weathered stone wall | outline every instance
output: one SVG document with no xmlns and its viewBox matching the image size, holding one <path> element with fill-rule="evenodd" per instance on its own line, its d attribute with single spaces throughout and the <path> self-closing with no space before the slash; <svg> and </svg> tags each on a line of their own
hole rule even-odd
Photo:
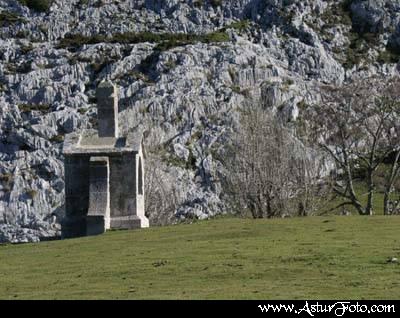
<svg viewBox="0 0 400 318">
<path fill-rule="evenodd" d="M 82 156 L 74 155 L 74 156 L 65 156 L 65 193 L 66 197 L 65 204 L 66 217 L 62 227 L 62 237 L 69 237 L 82 236 L 86 234 L 86 217 L 89 206 L 89 156 Z"/>
<path fill-rule="evenodd" d="M 118 90 L 116 86 L 109 82 L 105 81 L 105 82 L 100 83 L 96 91 L 97 104 L 98 114 L 97 112 L 98 120 L 98 133 L 99 137 L 111 137 L 118 138 Z"/>
<path fill-rule="evenodd" d="M 127 216 L 135 213 L 136 209 L 135 194 L 136 183 L 135 154 L 125 154 L 121 156 L 110 157 L 110 188 L 111 200 L 110 204 L 112 213 L 110 217 L 119 216 Z"/>
<path fill-rule="evenodd" d="M 142 220 L 145 219 L 144 203 L 145 199 L 144 184 L 144 160 L 142 151 L 141 149 L 136 157 L 136 163 L 137 179 L 136 183 L 137 185 L 136 192 L 137 190 L 136 203 L 137 203 L 136 208 L 136 214 L 140 217 L 142 217 Z M 141 183 L 139 179 L 141 175 L 142 181 Z M 142 187 L 142 191 L 140 191 L 140 186 Z M 142 173 L 139 172 L 140 168 L 142 171 Z M 148 226 L 148 222 L 147 225 L 141 225 L 144 226 Z M 146 221 L 141 221 L 144 222 Z"/>
<path fill-rule="evenodd" d="M 90 157 L 90 174 L 89 197 L 89 208 L 87 216 L 86 233 L 88 235 L 102 234 L 108 229 L 110 228 L 110 209 L 109 176 L 109 161 L 108 157 Z"/>
</svg>

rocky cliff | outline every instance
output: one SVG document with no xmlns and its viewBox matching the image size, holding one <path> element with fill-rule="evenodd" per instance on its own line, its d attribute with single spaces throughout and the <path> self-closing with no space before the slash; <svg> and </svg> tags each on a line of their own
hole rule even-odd
<svg viewBox="0 0 400 318">
<path fill-rule="evenodd" d="M 256 96 L 273 112 L 286 121 L 295 121 L 304 106 L 319 99 L 314 89 L 318 83 L 340 83 L 354 77 L 366 77 L 376 74 L 392 76 L 398 72 L 400 41 L 400 2 L 393 0 L 349 1 L 295 0 L 101 0 L 0 0 L 0 242 L 18 242 L 35 241 L 58 234 L 63 213 L 64 189 L 63 158 L 61 152 L 64 135 L 73 131 L 96 126 L 95 87 L 106 76 L 120 86 L 120 120 L 122 132 L 126 132 L 141 124 L 146 130 L 146 146 L 158 160 L 157 184 L 162 184 L 174 193 L 172 212 L 164 217 L 170 221 L 188 217 L 205 218 L 226 211 L 219 179 L 224 169 L 219 157 L 226 143 L 227 133 L 237 124 L 240 106 L 244 99 Z M 159 215 L 149 215 L 157 223 Z"/>
</svg>

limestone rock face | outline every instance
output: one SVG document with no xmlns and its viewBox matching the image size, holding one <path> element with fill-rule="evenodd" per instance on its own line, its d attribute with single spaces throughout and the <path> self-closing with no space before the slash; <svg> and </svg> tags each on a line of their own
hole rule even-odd
<svg viewBox="0 0 400 318">
<path fill-rule="evenodd" d="M 319 83 L 340 83 L 347 79 L 381 74 L 391 76 L 398 73 L 396 64 L 390 61 L 380 62 L 376 59 L 388 44 L 400 48 L 399 1 L 380 0 L 370 1 L 355 0 L 343 8 L 342 1 L 308 0 L 304 1 L 250 0 L 215 1 L 175 0 L 67 1 L 55 0 L 47 12 L 37 12 L 22 5 L 17 0 L 0 0 L 0 13 L 14 14 L 18 20 L 0 22 L 0 242 L 29 242 L 59 235 L 59 225 L 64 213 L 64 180 L 62 144 L 65 133 L 97 127 L 95 86 L 107 77 L 119 86 L 119 114 L 121 135 L 141 126 L 146 130 L 145 150 L 156 144 L 164 145 L 158 154 L 159 182 L 173 188 L 176 196 L 174 211 L 166 217 L 171 223 L 189 217 L 206 218 L 226 211 L 220 180 L 225 168 L 219 158 L 227 142 L 228 134 L 238 124 L 240 104 L 250 97 L 260 97 L 265 106 L 285 122 L 294 122 L 301 113 L 300 103 L 305 105 L 319 100 L 313 89 Z M 205 34 L 217 31 L 226 33 L 228 41 L 193 41 L 160 49 L 159 43 L 144 40 L 127 43 L 107 40 L 119 33 L 178 33 Z M 358 33 L 373 34 L 373 42 L 366 44 L 358 64 L 352 63 L 350 47 Z M 91 40 L 62 46 L 74 34 Z M 104 38 L 95 40 L 100 33 Z M 157 217 L 149 215 L 151 221 Z"/>
<path fill-rule="evenodd" d="M 352 19 L 356 30 L 360 32 L 381 33 L 399 22 L 400 4 L 396 1 L 379 0 L 365 1 L 356 0 L 351 2 L 350 7 L 352 15 Z"/>
</svg>

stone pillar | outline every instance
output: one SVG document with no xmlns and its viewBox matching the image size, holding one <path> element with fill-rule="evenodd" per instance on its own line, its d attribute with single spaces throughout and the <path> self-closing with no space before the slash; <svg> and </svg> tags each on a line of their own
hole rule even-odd
<svg viewBox="0 0 400 318">
<path fill-rule="evenodd" d="M 89 207 L 87 216 L 86 229 L 87 235 L 94 235 L 103 233 L 110 228 L 110 204 L 109 181 L 109 161 L 107 157 L 90 157 L 89 180 Z"/>
<path fill-rule="evenodd" d="M 62 237 L 64 238 L 84 236 L 86 235 L 86 219 L 89 203 L 89 158 L 85 156 L 77 156 L 65 155 L 64 164 L 65 162 L 65 217 L 62 223 Z"/>
<path fill-rule="evenodd" d="M 149 227 L 149 221 L 145 215 L 144 200 L 145 200 L 144 195 L 145 195 L 144 190 L 144 170 L 143 153 L 141 147 L 136 157 L 136 160 L 137 164 L 136 164 L 138 172 L 137 173 L 137 183 L 136 206 L 136 215 L 140 218 L 141 222 L 141 227 Z"/>
<path fill-rule="evenodd" d="M 111 137 L 118 138 L 118 91 L 117 87 L 108 81 L 102 81 L 98 86 L 96 92 L 97 103 L 98 113 L 98 133 L 99 137 Z"/>
</svg>

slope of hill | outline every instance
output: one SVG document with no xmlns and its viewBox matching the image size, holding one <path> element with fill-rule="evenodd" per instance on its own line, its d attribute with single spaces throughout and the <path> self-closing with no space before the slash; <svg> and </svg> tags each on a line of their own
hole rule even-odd
<svg viewBox="0 0 400 318">
<path fill-rule="evenodd" d="M 398 232 L 400 217 L 370 217 L 351 216 L 347 217 L 317 217 L 265 220 L 222 219 L 191 224 L 152 228 L 143 230 L 109 232 L 102 236 L 22 245 L 0 245 L 0 299 L 257 299 L 398 299 L 400 295 L 400 264 L 391 258 L 400 258 L 400 243 Z"/>
</svg>

